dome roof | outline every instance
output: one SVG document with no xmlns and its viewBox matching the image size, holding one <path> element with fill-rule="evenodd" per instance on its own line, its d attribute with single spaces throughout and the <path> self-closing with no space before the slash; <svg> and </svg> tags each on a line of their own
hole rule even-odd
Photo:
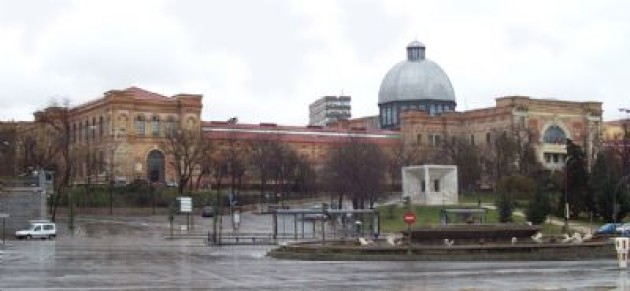
<svg viewBox="0 0 630 291">
<path fill-rule="evenodd" d="M 455 102 L 455 94 L 451 83 L 445 72 L 434 62 L 425 58 L 425 46 L 421 43 L 417 41 L 413 41 L 407 47 L 407 53 L 408 59 L 397 64 L 388 71 L 381 84 L 379 92 L 379 104 L 395 101 L 412 100 L 430 100 L 451 101 Z"/>
<path fill-rule="evenodd" d="M 425 45 L 422 43 L 416 40 L 415 40 L 411 42 L 410 42 L 407 47 L 407 48 L 416 47 L 420 47 L 425 48 Z"/>
</svg>

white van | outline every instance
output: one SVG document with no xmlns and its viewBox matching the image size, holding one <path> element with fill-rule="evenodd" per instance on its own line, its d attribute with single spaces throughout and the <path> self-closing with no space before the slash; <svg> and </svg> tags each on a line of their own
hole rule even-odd
<svg viewBox="0 0 630 291">
<path fill-rule="evenodd" d="M 48 221 L 31 221 L 27 229 L 23 230 L 16 231 L 15 236 L 17 239 L 21 239 L 25 238 L 28 239 L 37 238 L 46 239 L 44 238 L 53 239 L 56 237 L 56 227 L 55 223 Z"/>
</svg>

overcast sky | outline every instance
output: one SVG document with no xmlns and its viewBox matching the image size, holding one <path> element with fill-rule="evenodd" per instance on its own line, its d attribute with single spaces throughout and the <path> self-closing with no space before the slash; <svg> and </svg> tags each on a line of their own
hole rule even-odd
<svg viewBox="0 0 630 291">
<path fill-rule="evenodd" d="M 516 94 L 540 98 L 582 101 L 602 101 L 606 120 L 626 117 L 617 108 L 630 108 L 630 1 L 434 1 L 356 0 L 352 1 L 236 0 L 119 1 L 27 0 L 0 0 L 0 120 L 32 120 L 32 112 L 45 106 L 53 99 L 70 99 L 73 106 L 100 97 L 105 91 L 136 86 L 169 96 L 179 93 L 203 93 L 203 120 L 225 120 L 236 115 L 242 122 L 272 122 L 291 125 L 308 124 L 308 105 L 322 95 L 352 95 L 352 115 L 358 117 L 377 114 L 378 90 L 385 73 L 395 64 L 406 58 L 405 46 L 415 38 L 426 45 L 428 58 L 438 63 L 448 75 L 454 87 L 459 110 L 493 106 L 497 97 Z"/>
</svg>

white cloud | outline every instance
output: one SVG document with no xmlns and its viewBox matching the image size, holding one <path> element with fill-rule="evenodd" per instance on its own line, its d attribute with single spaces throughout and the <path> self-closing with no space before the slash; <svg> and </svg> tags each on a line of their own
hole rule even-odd
<svg viewBox="0 0 630 291">
<path fill-rule="evenodd" d="M 529 1 L 525 2 L 481 1 L 386 1 L 382 0 L 312 1 L 267 0 L 259 1 L 168 1 L 30 1 L 0 1 L 0 119 L 29 120 L 33 111 L 46 105 L 51 96 L 71 97 L 75 104 L 98 97 L 105 91 L 135 85 L 167 95 L 183 92 L 205 94 L 203 119 L 222 120 L 234 116 L 245 122 L 275 122 L 283 124 L 307 124 L 308 104 L 320 96 L 344 93 L 353 96 L 353 116 L 377 114 L 378 89 L 382 78 L 389 68 L 405 58 L 405 45 L 414 38 L 427 44 L 427 56 L 442 66 L 454 85 L 460 109 L 494 105 L 494 98 L 504 95 L 517 94 L 572 100 L 604 100 L 605 118 L 620 118 L 617 107 L 628 107 L 626 70 L 630 65 L 627 53 L 630 49 L 626 35 L 630 35 L 630 21 L 626 16 L 629 6 L 625 1 Z M 36 3 L 40 9 L 30 9 Z"/>
</svg>

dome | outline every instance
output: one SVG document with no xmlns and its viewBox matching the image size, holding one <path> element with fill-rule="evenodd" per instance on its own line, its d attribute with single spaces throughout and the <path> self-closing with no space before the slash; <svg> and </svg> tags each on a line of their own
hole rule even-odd
<svg viewBox="0 0 630 291">
<path fill-rule="evenodd" d="M 407 47 L 407 60 L 400 62 L 388 71 L 381 84 L 379 92 L 379 104 L 382 104 L 395 101 L 427 100 L 450 101 L 455 102 L 455 96 L 453 88 L 449 79 L 445 72 L 434 62 L 425 58 L 425 45 L 417 41 L 413 41 Z"/>
</svg>

